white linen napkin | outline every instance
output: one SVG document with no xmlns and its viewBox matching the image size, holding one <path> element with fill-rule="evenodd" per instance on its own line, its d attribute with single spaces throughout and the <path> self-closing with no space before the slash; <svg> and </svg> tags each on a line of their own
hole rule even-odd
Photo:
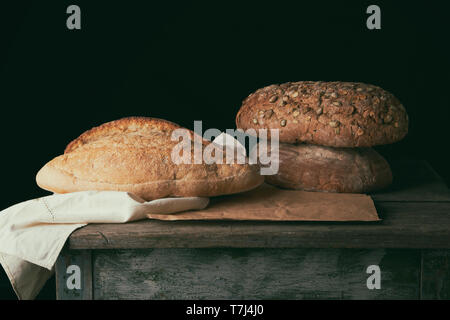
<svg viewBox="0 0 450 320">
<path fill-rule="evenodd" d="M 173 198 L 160 199 L 147 202 L 140 198 L 127 192 L 111 191 L 84 191 L 71 193 L 52 195 L 19 203 L 0 212 L 0 263 L 4 268 L 16 294 L 19 299 L 33 299 L 38 293 L 53 272 L 53 267 L 60 252 L 70 234 L 75 230 L 89 223 L 122 223 L 146 218 L 147 214 L 152 213 L 169 214 L 187 210 L 204 209 L 208 204 L 210 199 L 199 197 Z"/>
</svg>

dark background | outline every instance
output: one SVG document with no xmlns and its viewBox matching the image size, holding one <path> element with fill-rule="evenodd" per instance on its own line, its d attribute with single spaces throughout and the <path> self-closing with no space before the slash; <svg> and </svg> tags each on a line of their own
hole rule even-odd
<svg viewBox="0 0 450 320">
<path fill-rule="evenodd" d="M 360 81 L 380 86 L 396 95 L 404 105 L 410 117 L 409 134 L 402 142 L 375 148 L 388 158 L 407 157 L 426 159 L 449 183 L 450 177 L 448 143 L 450 127 L 450 61 L 448 17 L 450 6 L 448 1 L 238 1 L 71 1 L 18 1 L 0 4 L 0 95 L 2 142 L 1 166 L 3 183 L 0 210 L 18 202 L 49 194 L 35 185 L 35 174 L 49 160 L 62 153 L 66 145 L 84 131 L 96 125 L 126 116 L 137 115 L 164 118 L 192 129 L 194 120 L 203 120 L 203 128 L 235 128 L 234 118 L 244 98 L 258 88 L 275 83 L 304 80 L 341 81 Z M 67 30 L 66 25 L 66 7 L 75 3 L 81 7 L 82 30 Z M 366 29 L 366 8 L 371 4 L 380 5 L 382 14 L 382 30 Z M 2 273 L 0 283 L 0 298 L 14 297 Z M 51 289 L 47 289 L 41 297 L 52 297 Z"/>
</svg>

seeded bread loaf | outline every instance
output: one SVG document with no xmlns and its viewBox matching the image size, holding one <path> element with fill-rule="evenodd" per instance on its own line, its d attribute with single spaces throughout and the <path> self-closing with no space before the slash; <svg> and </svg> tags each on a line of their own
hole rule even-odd
<svg viewBox="0 0 450 320">
<path fill-rule="evenodd" d="M 114 190 L 131 192 L 146 200 L 168 197 L 203 196 L 207 197 L 240 192 L 251 189 L 261 184 L 264 179 L 259 174 L 258 166 L 246 164 L 221 164 L 217 162 L 210 164 L 176 164 L 172 161 L 171 152 L 178 141 L 171 141 L 172 131 L 181 127 L 168 121 L 153 118 L 133 117 L 110 122 L 94 128 L 84 133 L 68 145 L 64 154 L 57 157 L 46 164 L 38 173 L 36 179 L 37 183 L 41 188 L 58 193 L 63 193 L 88 190 Z M 201 151 L 211 143 L 200 139 Z M 195 133 L 189 130 L 191 139 Z M 191 152 L 193 156 L 194 145 L 192 144 Z"/>
<path fill-rule="evenodd" d="M 265 128 L 280 129 L 280 141 L 287 143 L 303 142 L 325 146 L 340 147 L 367 147 L 393 143 L 400 140 L 408 133 L 408 116 L 402 104 L 390 93 L 376 86 L 361 83 L 339 82 L 322 82 L 302 81 L 269 86 L 258 90 L 250 95 L 244 100 L 236 118 L 237 127 L 246 130 L 250 128 L 257 129 Z"/>
<path fill-rule="evenodd" d="M 296 145 L 290 144 L 279 144 L 279 170 L 277 174 L 265 176 L 266 182 L 283 188 L 304 190 L 307 191 L 316 191 L 350 193 L 363 193 L 370 192 L 384 188 L 390 185 L 392 181 L 392 175 L 389 164 L 381 155 L 371 148 L 337 148 L 303 144 Z"/>
</svg>

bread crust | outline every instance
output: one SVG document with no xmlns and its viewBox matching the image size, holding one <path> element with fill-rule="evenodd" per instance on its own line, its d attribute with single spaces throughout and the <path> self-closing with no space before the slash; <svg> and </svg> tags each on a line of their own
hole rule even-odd
<svg viewBox="0 0 450 320">
<path fill-rule="evenodd" d="M 357 148 L 353 149 L 345 148 L 336 148 L 302 144 L 297 145 L 287 144 L 279 144 L 279 170 L 277 174 L 264 177 L 267 183 L 284 188 L 311 191 L 315 191 L 349 193 L 366 193 L 382 189 L 388 186 L 392 183 L 392 175 L 390 167 L 386 160 L 372 148 Z"/>
<path fill-rule="evenodd" d="M 145 134 L 149 134 L 154 130 L 164 132 L 171 131 L 182 127 L 174 123 L 167 120 L 157 118 L 132 116 L 134 117 L 127 117 L 105 123 L 84 132 L 80 136 L 69 143 L 66 147 L 64 153 L 70 152 L 90 142 L 115 135 L 126 134 L 134 132 Z"/>
<path fill-rule="evenodd" d="M 393 143 L 402 139 L 408 133 L 408 116 L 401 102 L 390 93 L 377 86 L 362 83 L 350 82 L 323 82 L 301 81 L 268 86 L 258 90 L 250 95 L 244 100 L 236 118 L 236 126 L 245 130 L 250 128 L 257 129 L 267 128 L 280 130 L 280 141 L 287 143 L 303 142 L 313 144 L 336 147 L 367 147 Z"/>
<path fill-rule="evenodd" d="M 64 154 L 57 157 L 46 164 L 38 173 L 36 177 L 37 184 L 43 189 L 59 193 L 89 190 L 111 190 L 131 192 L 146 200 L 156 199 L 166 197 L 203 196 L 207 197 L 246 191 L 258 186 L 263 182 L 264 178 L 259 175 L 259 167 L 254 165 L 217 163 L 207 164 L 175 164 L 171 158 L 172 149 L 179 142 L 171 140 L 172 131 L 181 127 L 168 121 L 152 118 L 132 117 L 113 121 L 87 131 L 68 145 Z M 202 149 L 211 143 L 201 139 Z M 194 133 L 190 131 L 192 139 Z"/>
</svg>

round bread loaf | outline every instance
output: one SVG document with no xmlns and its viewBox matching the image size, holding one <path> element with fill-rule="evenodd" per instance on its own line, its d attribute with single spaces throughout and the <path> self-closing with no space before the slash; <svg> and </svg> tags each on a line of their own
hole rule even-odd
<svg viewBox="0 0 450 320">
<path fill-rule="evenodd" d="M 357 148 L 353 149 L 345 148 L 335 148 L 304 144 L 295 145 L 289 144 L 280 144 L 278 149 L 279 153 L 279 170 L 277 174 L 265 176 L 265 182 L 284 188 L 295 189 L 310 191 L 338 192 L 343 193 L 363 193 L 375 191 L 386 187 L 392 183 L 392 175 L 389 164 L 381 155 L 371 148 Z M 273 152 L 278 151 L 274 148 Z"/>
<path fill-rule="evenodd" d="M 280 129 L 279 136 L 281 142 L 290 143 L 303 142 L 320 145 L 338 147 L 367 147 L 393 143 L 400 140 L 408 133 L 408 116 L 403 106 L 395 96 L 379 87 L 372 85 L 360 83 L 340 82 L 323 82 L 301 81 L 268 86 L 251 94 L 244 100 L 236 118 L 237 127 L 246 130 L 250 128 L 257 129 Z"/>
</svg>

